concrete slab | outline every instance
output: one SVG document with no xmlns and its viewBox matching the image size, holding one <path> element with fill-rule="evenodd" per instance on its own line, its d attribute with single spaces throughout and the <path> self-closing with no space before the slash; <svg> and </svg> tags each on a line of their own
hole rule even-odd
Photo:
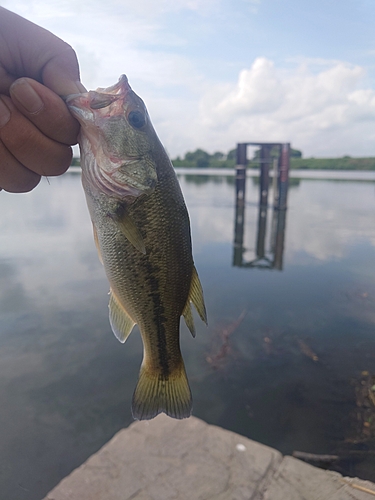
<svg viewBox="0 0 375 500">
<path fill-rule="evenodd" d="M 276 473 L 271 477 L 269 482 L 260 496 L 255 496 L 256 500 L 368 500 L 375 500 L 375 485 L 370 482 L 357 479 L 348 478 L 344 478 L 338 473 L 323 470 L 312 466 L 287 455 L 283 459 Z"/>
<path fill-rule="evenodd" d="M 291 457 L 284 457 L 277 451 L 229 431 L 210 425 L 194 417 L 179 422 L 161 415 L 148 422 L 135 422 L 128 428 L 120 431 L 100 450 L 62 481 L 43 500 L 237 500 L 375 500 L 375 485 L 366 481 L 344 479 L 339 474 L 323 471 Z"/>
</svg>

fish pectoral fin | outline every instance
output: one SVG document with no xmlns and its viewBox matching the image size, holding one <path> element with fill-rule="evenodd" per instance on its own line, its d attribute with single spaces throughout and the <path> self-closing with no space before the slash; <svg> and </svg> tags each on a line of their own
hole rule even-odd
<svg viewBox="0 0 375 500">
<path fill-rule="evenodd" d="M 181 419 L 190 417 L 192 410 L 192 397 L 182 358 L 180 367 L 174 370 L 167 376 L 163 376 L 156 370 L 151 370 L 142 363 L 138 382 L 132 400 L 132 413 L 134 418 L 138 420 L 146 420 L 151 419 L 162 412 L 173 418 Z"/>
<path fill-rule="evenodd" d="M 196 334 L 193 316 L 191 310 L 190 299 L 188 299 L 182 314 L 184 318 L 186 324 L 193 337 L 195 338 Z"/>
<path fill-rule="evenodd" d="M 124 343 L 130 334 L 135 324 L 136 323 L 132 320 L 123 307 L 119 302 L 112 290 L 110 290 L 109 311 L 109 319 L 112 330 L 117 339 L 122 343 Z"/>
<path fill-rule="evenodd" d="M 121 231 L 133 246 L 143 254 L 146 254 L 145 244 L 142 236 L 134 221 L 127 211 L 125 207 L 121 206 L 117 211 L 115 215 L 110 215 L 114 219 Z"/>
<path fill-rule="evenodd" d="M 93 229 L 94 239 L 98 254 L 99 260 L 103 266 L 103 261 L 100 248 L 99 243 L 97 232 L 95 225 L 93 223 Z"/>
</svg>

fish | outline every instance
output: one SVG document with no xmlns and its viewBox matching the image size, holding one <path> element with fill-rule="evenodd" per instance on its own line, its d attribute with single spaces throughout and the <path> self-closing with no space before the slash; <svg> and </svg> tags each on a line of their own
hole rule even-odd
<svg viewBox="0 0 375 500">
<path fill-rule="evenodd" d="M 180 317 L 183 316 L 190 332 L 195 338 L 195 329 L 191 306 L 193 304 L 201 319 L 207 324 L 207 317 L 202 288 L 193 260 L 189 216 L 174 168 L 153 127 L 144 102 L 131 88 L 126 76 L 122 75 L 114 86 L 64 97 L 68 108 L 81 125 L 79 139 L 82 173 L 82 182 L 92 223 L 95 243 L 110 285 L 109 320 L 114 334 L 121 343 L 125 342 L 137 323 L 143 343 L 143 357 L 138 380 L 132 399 L 132 415 L 137 420 L 151 419 L 163 412 L 171 417 L 179 419 L 190 417 L 192 410 L 192 396 L 180 348 Z"/>
</svg>

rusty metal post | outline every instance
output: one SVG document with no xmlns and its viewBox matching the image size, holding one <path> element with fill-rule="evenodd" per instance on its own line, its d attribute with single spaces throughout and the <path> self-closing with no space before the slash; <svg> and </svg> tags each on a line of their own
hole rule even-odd
<svg viewBox="0 0 375 500">
<path fill-rule="evenodd" d="M 243 257 L 244 249 L 243 245 L 244 235 L 244 226 L 245 204 L 243 199 L 236 198 L 235 221 L 235 230 L 233 252 L 233 266 L 241 267 L 243 264 Z"/>
<path fill-rule="evenodd" d="M 236 157 L 237 161 L 236 168 L 236 202 L 235 225 L 234 245 L 233 264 L 235 266 L 242 266 L 243 254 L 244 223 L 245 215 L 246 176 L 247 160 L 247 143 L 238 143 L 237 148 Z"/>
<path fill-rule="evenodd" d="M 279 171 L 278 164 L 279 166 L 278 158 L 273 158 L 272 161 L 273 171 L 272 184 L 273 202 L 273 206 L 276 207 L 278 206 L 278 199 L 279 195 L 278 190 L 278 177 Z M 279 155 L 280 157 L 280 153 L 279 151 Z"/>
<path fill-rule="evenodd" d="M 244 143 L 237 144 L 236 161 L 236 199 L 241 199 L 245 200 L 246 180 L 247 156 L 247 145 L 248 144 Z"/>
<path fill-rule="evenodd" d="M 283 266 L 283 256 L 285 235 L 286 219 L 287 199 L 289 179 L 290 157 L 290 143 L 285 143 L 281 145 L 281 153 L 279 159 L 278 201 L 274 208 L 274 216 L 276 219 L 275 232 L 273 238 L 274 247 L 273 250 L 274 255 L 273 266 L 275 269 L 282 270 Z"/>
<path fill-rule="evenodd" d="M 269 169 L 271 161 L 270 150 L 271 150 L 270 146 L 262 145 L 260 151 L 260 205 L 268 205 L 269 177 Z"/>
<path fill-rule="evenodd" d="M 281 147 L 281 153 L 279 161 L 279 190 L 278 210 L 285 210 L 287 207 L 287 201 L 288 185 L 290 162 L 290 143 L 284 143 Z"/>
<path fill-rule="evenodd" d="M 257 245 L 256 250 L 258 258 L 264 258 L 265 254 L 265 240 L 266 232 L 267 214 L 268 202 L 269 180 L 269 170 L 271 159 L 270 151 L 271 147 L 267 145 L 261 145 L 260 154 L 260 190 L 259 209 L 258 222 Z"/>
<path fill-rule="evenodd" d="M 286 218 L 286 210 L 279 210 L 274 208 L 275 227 L 274 228 L 275 233 L 273 237 L 274 241 L 273 254 L 274 254 L 273 263 L 273 268 L 281 271 L 283 268 L 283 262 L 284 242 L 285 238 Z"/>
<path fill-rule="evenodd" d="M 257 243 L 256 247 L 256 251 L 257 257 L 261 259 L 265 257 L 265 240 L 266 234 L 267 212 L 267 206 L 259 205 L 258 222 Z"/>
</svg>

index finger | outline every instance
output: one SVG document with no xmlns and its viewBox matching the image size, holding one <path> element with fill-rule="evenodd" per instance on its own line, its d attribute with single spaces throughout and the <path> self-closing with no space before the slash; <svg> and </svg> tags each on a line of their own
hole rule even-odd
<svg viewBox="0 0 375 500">
<path fill-rule="evenodd" d="M 45 29 L 1 7 L 0 8 L 0 93 L 7 93 L 11 83 L 19 77 L 29 77 L 42 83 L 59 95 L 84 92 L 84 88 L 80 81 L 78 61 L 74 50 L 65 42 Z"/>
</svg>

